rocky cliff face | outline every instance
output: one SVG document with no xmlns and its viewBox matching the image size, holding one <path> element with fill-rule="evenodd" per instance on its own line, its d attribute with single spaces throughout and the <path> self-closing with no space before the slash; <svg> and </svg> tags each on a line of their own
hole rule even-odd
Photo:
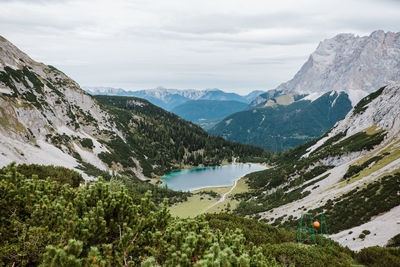
<svg viewBox="0 0 400 267">
<path fill-rule="evenodd" d="M 339 34 L 333 38 L 322 41 L 293 79 L 280 85 L 276 89 L 284 93 L 293 92 L 302 94 L 323 93 L 333 90 L 347 92 L 354 106 L 362 98 L 380 87 L 394 82 L 400 80 L 400 33 L 386 32 L 380 30 L 372 33 L 368 36 L 359 37 L 352 34 Z"/>
<path fill-rule="evenodd" d="M 79 164 L 73 156 L 75 152 L 86 155 L 86 161 L 103 170 L 108 168 L 98 159 L 97 154 L 108 150 L 96 140 L 95 136 L 100 135 L 103 130 L 117 131 L 113 124 L 108 122 L 110 116 L 101 109 L 94 99 L 83 91 L 77 84 L 63 73 L 51 66 L 36 62 L 5 39 L 0 37 L 0 157 L 0 166 L 6 165 L 12 161 L 62 165 L 71 168 L 75 167 Z M 93 145 L 92 149 L 85 149 L 79 142 L 86 138 L 92 140 Z"/>
</svg>

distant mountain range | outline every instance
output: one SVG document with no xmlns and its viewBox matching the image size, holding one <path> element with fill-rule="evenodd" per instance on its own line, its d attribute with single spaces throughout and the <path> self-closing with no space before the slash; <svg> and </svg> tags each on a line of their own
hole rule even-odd
<svg viewBox="0 0 400 267">
<path fill-rule="evenodd" d="M 86 88 L 92 94 L 130 95 L 143 98 L 186 119 L 205 127 L 210 133 L 222 136 L 228 140 L 247 143 L 276 151 L 281 151 L 298 145 L 317 137 L 334 125 L 337 121 L 344 117 L 351 108 L 361 99 L 376 89 L 385 85 L 394 83 L 400 79 L 400 33 L 386 32 L 378 30 L 367 36 L 360 37 L 353 34 L 341 34 L 321 42 L 305 63 L 292 79 L 267 92 L 255 91 L 245 96 L 232 93 L 226 93 L 217 89 L 201 90 L 180 90 L 160 88 L 130 92 L 121 89 L 103 88 Z M 230 107 L 222 102 L 219 109 L 225 109 L 218 114 L 215 102 L 190 102 L 192 105 L 183 105 L 188 101 L 199 101 L 197 100 L 234 101 L 250 104 L 247 111 L 236 106 Z M 222 114 L 228 116 L 222 120 Z M 227 114 L 239 111 L 239 113 Z"/>
<path fill-rule="evenodd" d="M 234 93 L 230 93 L 217 89 L 208 89 L 204 90 L 186 89 L 182 90 L 174 89 L 168 89 L 161 87 L 153 89 L 134 91 L 129 91 L 107 87 L 84 87 L 83 89 L 93 95 L 104 95 L 127 96 L 132 96 L 145 99 L 158 106 L 168 111 L 170 111 L 176 107 L 188 101 L 195 100 L 206 100 L 229 101 L 233 101 L 242 102 L 247 104 L 254 100 L 257 96 L 263 93 L 263 91 L 254 91 L 244 96 Z"/>
</svg>

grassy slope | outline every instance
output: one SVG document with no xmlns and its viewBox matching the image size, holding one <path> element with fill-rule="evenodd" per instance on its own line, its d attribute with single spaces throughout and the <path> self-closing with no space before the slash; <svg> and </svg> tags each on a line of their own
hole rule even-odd
<svg viewBox="0 0 400 267">
<path fill-rule="evenodd" d="M 233 186 L 205 188 L 193 191 L 194 195 L 188 198 L 188 200 L 182 203 L 179 203 L 169 208 L 172 215 L 182 218 L 194 217 L 204 213 L 213 213 L 226 212 L 228 206 L 230 207 L 229 211 L 235 209 L 239 202 L 232 198 L 233 195 L 246 192 L 250 189 L 249 188 L 244 178 L 238 180 L 236 187 L 232 191 L 231 193 L 227 195 L 224 201 L 219 203 L 215 205 L 218 201 L 221 196 L 229 191 Z M 201 192 L 206 192 L 211 191 L 217 193 L 219 197 L 214 197 L 208 194 L 201 194 Z"/>
</svg>

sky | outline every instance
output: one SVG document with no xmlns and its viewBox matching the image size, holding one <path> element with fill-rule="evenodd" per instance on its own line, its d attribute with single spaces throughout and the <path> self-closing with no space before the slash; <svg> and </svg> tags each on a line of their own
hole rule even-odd
<svg viewBox="0 0 400 267">
<path fill-rule="evenodd" d="M 292 78 L 321 41 L 341 33 L 352 33 L 363 36 L 379 29 L 396 32 L 400 32 L 400 0 L 263 0 L 75 0 L 0 0 L 0 34 L 36 60 L 57 67 L 83 86 L 105 86 L 134 90 L 154 88 L 160 86 L 179 89 L 195 89 L 218 88 L 226 91 L 244 94 L 254 90 L 269 90 Z"/>
</svg>

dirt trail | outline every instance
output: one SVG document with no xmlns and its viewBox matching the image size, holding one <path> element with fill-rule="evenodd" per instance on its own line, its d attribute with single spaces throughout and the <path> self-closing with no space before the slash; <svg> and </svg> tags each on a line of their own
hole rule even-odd
<svg viewBox="0 0 400 267">
<path fill-rule="evenodd" d="M 201 212 L 204 213 L 215 206 L 224 201 L 225 201 L 227 195 L 229 195 L 234 189 L 237 185 L 238 180 L 235 180 L 233 185 L 229 191 L 223 194 L 221 198 L 216 202 L 211 205 Z"/>
</svg>

